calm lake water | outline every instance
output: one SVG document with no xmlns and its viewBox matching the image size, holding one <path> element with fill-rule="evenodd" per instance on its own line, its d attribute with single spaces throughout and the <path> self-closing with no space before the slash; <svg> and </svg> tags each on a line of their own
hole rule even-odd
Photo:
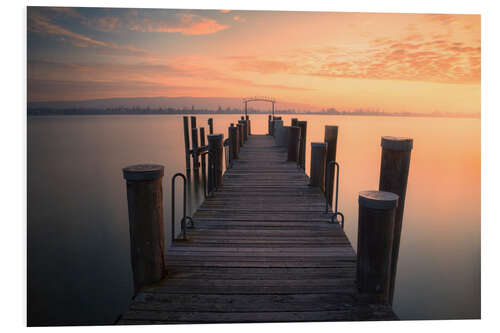
<svg viewBox="0 0 500 333">
<path fill-rule="evenodd" d="M 126 116 L 76 116 L 28 117 L 27 127 L 28 159 L 27 173 L 28 227 L 28 324 L 34 325 L 111 324 L 128 306 L 133 290 L 130 261 L 126 189 L 121 168 L 128 165 L 149 162 L 165 165 L 164 196 L 166 239 L 170 239 L 171 176 L 178 172 L 185 172 L 182 116 L 130 115 Z M 378 188 L 381 149 L 379 140 L 383 135 L 412 137 L 414 141 L 407 193 L 393 309 L 401 319 L 451 319 L 480 317 L 480 270 L 481 266 L 480 237 L 480 119 L 316 116 L 293 115 L 308 122 L 306 172 L 309 173 L 310 142 L 323 141 L 324 125 L 339 125 L 337 159 L 341 167 L 339 207 L 346 217 L 345 230 L 354 248 L 357 240 L 357 195 L 359 191 Z M 227 128 L 239 115 L 214 116 L 214 132 L 227 134 Z M 265 133 L 267 129 L 267 115 L 251 115 L 253 134 Z M 203 197 L 202 190 L 193 183 L 190 189 L 190 210 L 194 211 Z M 182 186 L 177 184 L 177 212 L 181 211 Z M 198 115 L 198 127 L 207 127 L 208 115 Z M 291 116 L 284 115 L 284 123 L 289 126 Z"/>
</svg>

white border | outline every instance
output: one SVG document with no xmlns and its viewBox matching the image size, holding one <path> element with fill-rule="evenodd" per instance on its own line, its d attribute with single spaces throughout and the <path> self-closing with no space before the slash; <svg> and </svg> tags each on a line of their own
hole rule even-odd
<svg viewBox="0 0 500 333">
<path fill-rule="evenodd" d="M 26 5 L 61 6 L 79 6 L 165 8 L 232 9 L 336 11 L 482 14 L 482 218 L 482 321 L 409 321 L 398 323 L 314 323 L 292 324 L 213 325 L 152 326 L 132 327 L 100 327 L 58 328 L 64 330 L 70 329 L 107 331 L 116 330 L 133 330 L 191 332 L 197 331 L 220 332 L 230 331 L 251 332 L 258 330 L 285 330 L 293 332 L 308 330 L 318 332 L 346 331 L 401 332 L 441 331 L 450 329 L 469 332 L 474 329 L 490 331 L 499 326 L 495 321 L 498 314 L 499 284 L 499 241 L 495 238 L 500 237 L 498 212 L 495 208 L 500 164 L 498 144 L 499 140 L 498 130 L 500 106 L 497 99 L 500 91 L 498 64 L 500 57 L 498 45 L 499 18 L 493 1 L 438 1 L 434 0 L 404 1 L 323 1 L 319 0 L 297 1 L 225 1 L 213 0 L 208 2 L 198 1 L 101 0 L 97 1 L 66 0 L 62 1 L 28 1 L 5 5 L 2 9 L 3 36 L 2 73 L 8 73 L 2 80 L 2 95 L 7 104 L 3 106 L 1 138 L 2 146 L 2 173 L 3 177 L 1 193 L 2 211 L 1 253 L 2 257 L 1 282 L 1 309 L 2 327 L 9 329 L 24 329 L 26 321 L 26 25 Z M 41 328 L 36 330 L 51 331 L 55 328 Z"/>
</svg>

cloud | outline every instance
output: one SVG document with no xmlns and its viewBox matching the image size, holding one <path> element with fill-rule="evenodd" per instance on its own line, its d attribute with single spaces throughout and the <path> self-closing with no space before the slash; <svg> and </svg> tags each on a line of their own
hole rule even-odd
<svg viewBox="0 0 500 333">
<path fill-rule="evenodd" d="M 245 22 L 246 20 L 245 18 L 238 16 L 234 16 L 233 19 L 234 21 Z"/>
<path fill-rule="evenodd" d="M 263 74 L 275 74 L 280 73 L 337 78 L 348 78 L 386 80 L 424 81 L 429 82 L 452 83 L 480 83 L 481 77 L 481 51 L 480 42 L 460 42 L 438 35 L 423 39 L 422 35 L 413 33 L 400 39 L 380 38 L 375 38 L 361 47 L 353 47 L 346 45 L 325 46 L 300 50 L 294 50 L 287 53 L 269 57 L 265 56 L 247 57 L 225 57 L 228 61 L 232 62 L 232 68 L 236 71 L 248 71 Z"/>
<path fill-rule="evenodd" d="M 98 30 L 107 32 L 124 30 L 146 32 L 155 32 L 178 33 L 186 35 L 201 35 L 212 34 L 229 28 L 229 26 L 218 23 L 216 20 L 200 16 L 195 14 L 183 13 L 177 13 L 173 15 L 162 12 L 140 11 L 132 10 L 121 16 L 104 16 L 88 20 L 85 24 Z"/>
<path fill-rule="evenodd" d="M 61 26 L 56 24 L 51 21 L 50 15 L 45 15 L 38 11 L 31 9 L 28 15 L 28 30 L 29 32 L 53 37 L 60 41 L 68 41 L 74 46 L 82 48 L 95 48 L 97 54 L 106 55 L 116 55 L 142 57 L 152 56 L 149 52 L 145 50 L 137 48 L 131 45 L 122 45 L 112 42 L 104 42 L 79 33 L 74 32 Z"/>
<path fill-rule="evenodd" d="M 218 11 L 222 13 L 228 13 L 232 11 L 228 9 L 222 9 Z"/>
</svg>

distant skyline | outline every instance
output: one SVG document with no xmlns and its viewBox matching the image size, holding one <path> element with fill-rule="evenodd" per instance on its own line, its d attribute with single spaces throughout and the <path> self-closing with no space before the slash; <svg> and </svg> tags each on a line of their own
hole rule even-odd
<svg viewBox="0 0 500 333">
<path fill-rule="evenodd" d="M 203 10 L 137 9 L 49 7 L 28 7 L 28 101 L 67 101 L 122 97 L 213 97 L 240 98 L 250 95 L 272 95 L 279 101 L 345 110 L 366 109 L 395 113 L 400 112 L 423 113 L 441 112 L 470 114 L 481 112 L 481 28 L 479 15 L 386 14 L 364 13 Z"/>
</svg>

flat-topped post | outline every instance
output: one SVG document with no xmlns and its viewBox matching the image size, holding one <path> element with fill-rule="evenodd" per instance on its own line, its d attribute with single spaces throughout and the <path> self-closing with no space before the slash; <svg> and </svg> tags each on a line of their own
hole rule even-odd
<svg viewBox="0 0 500 333">
<path fill-rule="evenodd" d="M 328 144 L 327 148 L 326 165 L 328 165 L 332 161 L 336 161 L 337 144 L 338 132 L 338 126 L 325 126 L 325 134 L 324 141 Z M 333 199 L 333 173 L 331 173 L 332 179 L 329 180 L 325 178 L 325 184 L 329 184 L 329 188 L 325 188 L 325 193 L 329 204 L 332 205 Z"/>
<path fill-rule="evenodd" d="M 299 157 L 298 162 L 300 167 L 305 170 L 305 163 L 307 136 L 307 121 L 298 121 L 296 126 L 300 127 L 301 131 L 299 148 Z"/>
<path fill-rule="evenodd" d="M 244 142 L 243 135 L 243 126 L 238 120 L 237 128 L 238 128 L 237 132 L 238 136 L 239 147 L 242 147 Z M 239 152 L 239 149 L 238 150 Z"/>
<path fill-rule="evenodd" d="M 391 262 L 393 243 L 393 232 L 396 208 L 398 203 L 398 195 L 390 192 L 378 191 L 364 191 L 359 193 L 358 236 L 357 265 L 357 286 L 360 292 L 375 296 L 377 300 L 383 303 L 389 303 Z"/>
<path fill-rule="evenodd" d="M 159 281 L 165 277 L 166 273 L 165 248 L 165 240 L 163 220 L 163 205 L 162 182 L 164 171 L 163 165 L 147 164 L 129 166 L 122 169 L 124 179 L 126 180 L 128 207 L 130 242 L 131 258 L 134 286 L 134 293 L 137 293 L 142 286 L 148 285 Z"/>
<path fill-rule="evenodd" d="M 288 147 L 287 161 L 289 161 L 298 162 L 299 154 L 299 149 L 301 132 L 301 128 L 296 126 L 291 126 L 288 130 L 288 140 L 287 149 Z"/>
<path fill-rule="evenodd" d="M 297 126 L 298 120 L 298 118 L 291 118 L 291 126 Z"/>
<path fill-rule="evenodd" d="M 272 135 L 271 127 L 271 123 L 272 119 L 270 114 L 268 117 L 268 135 Z"/>
<path fill-rule="evenodd" d="M 213 118 L 208 118 L 209 132 L 209 134 L 213 134 Z"/>
<path fill-rule="evenodd" d="M 325 173 L 326 161 L 327 143 L 313 142 L 311 145 L 311 153 L 310 176 L 310 185 L 315 187 L 319 187 L 324 194 L 325 188 Z"/>
<path fill-rule="evenodd" d="M 231 152 L 230 150 L 231 157 L 234 161 L 234 159 L 238 159 L 239 146 L 238 137 L 238 133 L 237 135 L 238 128 L 233 125 L 235 124 L 231 123 L 229 129 L 229 137 L 231 141 Z"/>
<path fill-rule="evenodd" d="M 183 129 L 184 133 L 185 149 L 185 153 L 186 167 L 187 173 L 189 176 L 190 170 L 190 152 L 189 133 L 189 121 L 188 116 L 184 116 L 183 119 Z"/>
<path fill-rule="evenodd" d="M 211 161 L 209 164 L 209 170 L 214 172 L 209 172 L 209 192 L 212 192 L 216 186 L 218 187 L 222 185 L 223 157 L 223 134 L 214 134 L 212 135 L 208 135 L 208 148 L 210 153 L 209 158 Z M 212 166 L 216 170 L 211 170 Z M 212 178 L 212 174 L 214 175 Z"/>
<path fill-rule="evenodd" d="M 396 210 L 394 230 L 394 243 L 392 255 L 390 290 L 390 304 L 393 301 L 399 251 L 405 200 L 412 148 L 413 148 L 413 139 L 409 138 L 405 138 L 384 136 L 381 140 L 382 152 L 379 186 L 379 190 L 395 193 L 399 196 L 398 206 Z"/>
<path fill-rule="evenodd" d="M 248 131 L 248 135 L 251 135 L 251 122 L 248 115 L 244 116 L 247 118 L 245 119 L 247 123 Z"/>
</svg>

